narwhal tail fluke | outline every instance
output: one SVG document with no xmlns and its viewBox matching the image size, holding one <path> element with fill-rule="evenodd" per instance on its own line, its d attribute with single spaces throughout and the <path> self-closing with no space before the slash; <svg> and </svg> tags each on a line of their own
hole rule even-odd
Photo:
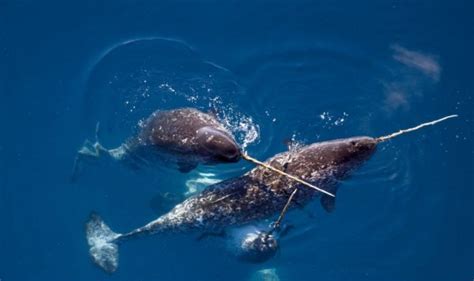
<svg viewBox="0 0 474 281">
<path fill-rule="evenodd" d="M 94 262 L 104 270 L 109 273 L 116 271 L 119 259 L 117 242 L 121 235 L 112 231 L 104 222 L 99 215 L 92 213 L 89 220 L 86 224 L 86 231 L 87 241 L 89 245 L 89 252 Z"/>
<path fill-rule="evenodd" d="M 108 159 L 112 157 L 110 151 L 103 147 L 100 143 L 96 142 L 97 143 L 91 143 L 90 141 L 86 140 L 83 146 L 78 151 L 75 159 L 72 173 L 71 178 L 71 182 L 76 182 L 83 173 L 85 166 L 95 164 L 99 164 L 104 159 Z"/>
<path fill-rule="evenodd" d="M 122 145 L 115 149 L 108 149 L 103 146 L 99 141 L 99 123 L 97 123 L 96 128 L 96 139 L 94 143 L 88 140 L 85 141 L 82 147 L 78 151 L 74 163 L 72 174 L 70 178 L 71 182 L 76 182 L 83 173 L 85 166 L 95 164 L 106 163 L 109 159 L 120 160 L 123 156 L 126 151 L 126 146 Z"/>
</svg>

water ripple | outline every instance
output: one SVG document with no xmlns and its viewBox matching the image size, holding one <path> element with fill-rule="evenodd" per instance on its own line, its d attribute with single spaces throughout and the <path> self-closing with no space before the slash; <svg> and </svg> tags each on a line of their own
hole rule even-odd
<svg viewBox="0 0 474 281">
<path fill-rule="evenodd" d="M 203 58 L 190 46 L 182 41 L 172 39 L 151 37 L 128 40 L 115 45 L 103 52 L 91 66 L 86 83 L 86 90 L 84 98 L 84 123 L 87 130 L 93 132 L 92 128 L 96 122 L 100 121 L 103 130 L 102 141 L 107 145 L 118 145 L 135 132 L 139 123 L 151 113 L 158 109 L 171 109 L 179 107 L 193 107 L 216 114 L 227 127 L 235 134 L 237 139 L 244 148 L 259 140 L 259 127 L 252 117 L 245 114 L 237 107 L 237 102 L 245 91 L 231 72 L 227 69 Z"/>
<path fill-rule="evenodd" d="M 193 48 L 181 41 L 158 38 L 148 38 L 124 42 L 107 51 L 92 68 L 87 83 L 85 107 L 89 128 L 99 120 L 105 124 L 110 143 L 120 142 L 134 131 L 139 120 L 158 108 L 162 109 L 190 106 L 213 111 L 236 136 L 244 149 L 254 156 L 262 160 L 284 150 L 319 141 L 362 135 L 375 137 L 398 130 L 408 118 L 394 119 L 410 111 L 410 104 L 424 99 L 417 94 L 407 95 L 411 88 L 418 94 L 437 81 L 427 81 L 419 74 L 408 69 L 412 64 L 402 64 L 391 55 L 375 58 L 370 53 L 352 46 L 342 47 L 336 44 L 318 44 L 310 46 L 290 46 L 257 50 L 242 56 L 239 64 L 228 69 L 201 58 Z M 422 157 L 423 148 L 417 146 L 416 137 L 412 145 L 396 140 L 381 144 L 373 158 L 350 178 L 342 182 L 338 205 L 343 204 L 334 215 L 322 216 L 319 208 L 315 220 L 300 212 L 290 215 L 287 220 L 298 223 L 298 228 L 284 239 L 287 243 L 310 238 L 321 248 L 330 241 L 359 241 L 366 243 L 396 236 L 405 229 L 410 214 L 404 210 L 409 208 L 418 194 L 417 186 L 413 186 L 414 159 Z M 216 181 L 241 174 L 252 166 L 240 163 L 232 165 L 201 167 L 186 180 L 187 192 L 193 193 Z M 308 251 L 306 242 L 287 252 L 294 258 Z M 334 233 L 329 230 L 336 224 L 344 224 L 347 231 Z M 333 248 L 335 256 L 342 255 L 344 249 Z M 305 209 L 315 208 L 316 202 Z M 317 262 L 324 264 L 322 256 Z M 365 219 L 355 221 L 355 217 Z"/>
<path fill-rule="evenodd" d="M 248 89 L 245 93 L 248 98 L 241 101 L 242 107 L 247 108 L 250 116 L 254 116 L 261 128 L 261 139 L 259 145 L 250 149 L 255 156 L 262 158 L 273 155 L 275 151 L 288 149 L 282 143 L 290 139 L 290 148 L 319 141 L 362 135 L 377 137 L 411 124 L 408 118 L 394 119 L 400 115 L 407 115 L 412 103 L 418 102 L 424 98 L 417 94 L 408 94 L 412 90 L 418 93 L 432 86 L 422 74 L 414 72 L 402 65 L 389 54 L 385 57 L 372 57 L 369 50 L 364 51 L 352 46 L 342 47 L 332 44 L 321 44 L 313 46 L 291 46 L 260 50 L 248 54 L 233 71 L 239 76 Z M 340 197 L 336 214 L 324 215 L 317 204 L 312 204 L 305 209 L 317 208 L 316 221 L 299 212 L 287 220 L 298 225 L 295 231 L 283 239 L 289 244 L 297 240 L 311 240 L 316 242 L 315 247 L 325 248 L 323 244 L 333 241 L 367 243 L 389 239 L 404 231 L 409 220 L 411 205 L 418 195 L 418 187 L 413 185 L 413 159 L 422 158 L 423 148 L 400 141 L 396 140 L 380 145 L 378 151 L 369 162 L 341 184 Z M 288 250 L 293 260 L 308 251 L 308 243 L 299 243 L 294 250 Z M 392 100 L 394 89 L 398 90 L 406 104 L 401 107 L 396 100 Z M 340 233 L 332 233 L 336 223 L 343 225 L 346 230 Z M 334 256 L 343 255 L 344 249 L 324 249 L 328 251 L 335 251 Z M 411 136 L 415 144 L 419 136 Z M 365 218 L 355 222 L 354 217 Z M 390 46 L 387 46 L 387 53 L 391 52 Z M 410 149 L 413 145 L 419 149 Z M 321 265 L 325 262 L 321 257 Z"/>
</svg>

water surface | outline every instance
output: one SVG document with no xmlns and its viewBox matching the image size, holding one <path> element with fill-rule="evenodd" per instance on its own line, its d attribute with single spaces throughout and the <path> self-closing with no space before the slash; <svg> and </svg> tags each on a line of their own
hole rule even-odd
<svg viewBox="0 0 474 281">
<path fill-rule="evenodd" d="M 278 275 L 280 280 L 470 280 L 474 277 L 473 204 L 473 85 L 471 77 L 473 40 L 472 5 L 464 1 L 371 1 L 362 3 L 351 1 L 311 3 L 307 1 L 286 2 L 182 1 L 175 2 L 131 1 L 79 2 L 46 1 L 0 1 L 0 113 L 2 128 L 0 147 L 0 280 L 262 280 L 263 275 Z M 112 165 L 92 166 L 77 184 L 68 182 L 76 152 L 86 138 L 93 139 L 96 122 L 101 124 L 99 138 L 108 147 L 116 146 L 138 129 L 138 123 L 156 109 L 167 109 L 189 106 L 216 113 L 253 157 L 264 159 L 287 149 L 288 140 L 298 145 L 357 135 L 377 136 L 456 112 L 460 117 L 382 145 L 371 160 L 340 186 L 336 211 L 327 215 L 316 201 L 304 209 L 290 213 L 287 222 L 296 226 L 281 242 L 281 251 L 268 263 L 253 265 L 240 262 L 227 252 L 225 242 L 213 239 L 198 242 L 190 235 L 152 237 L 123 244 L 119 270 L 111 276 L 103 273 L 89 260 L 83 224 L 91 210 L 99 212 L 115 231 L 127 231 L 152 219 L 157 215 L 152 200 L 159 192 L 172 191 L 185 196 L 217 181 L 239 175 L 253 167 L 246 163 L 201 168 L 186 175 L 165 168 L 137 173 Z"/>
</svg>

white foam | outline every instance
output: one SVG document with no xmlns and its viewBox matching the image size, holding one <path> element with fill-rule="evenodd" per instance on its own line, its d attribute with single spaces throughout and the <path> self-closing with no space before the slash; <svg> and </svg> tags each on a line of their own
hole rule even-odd
<svg viewBox="0 0 474 281">
<path fill-rule="evenodd" d="M 198 173 L 198 177 L 187 180 L 185 184 L 187 188 L 186 192 L 183 194 L 187 197 L 191 196 L 202 191 L 208 186 L 216 183 L 221 181 L 221 179 L 216 177 L 216 174 L 210 173 Z"/>
<path fill-rule="evenodd" d="M 259 270 L 252 275 L 249 281 L 280 281 L 280 279 L 277 273 L 277 272 L 276 268 L 270 268 L 266 269 L 263 269 Z"/>
</svg>

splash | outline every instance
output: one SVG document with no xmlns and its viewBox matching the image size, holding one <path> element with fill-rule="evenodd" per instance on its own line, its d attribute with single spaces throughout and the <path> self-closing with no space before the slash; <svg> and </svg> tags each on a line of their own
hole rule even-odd
<svg viewBox="0 0 474 281">
<path fill-rule="evenodd" d="M 323 127 L 329 129 L 335 126 L 343 126 L 349 116 L 349 114 L 345 112 L 341 114 L 335 114 L 325 111 L 327 112 L 322 112 L 319 116 L 320 119 L 324 122 Z"/>
<path fill-rule="evenodd" d="M 84 119 L 89 130 L 99 121 L 107 128 L 108 136 L 114 136 L 114 140 L 104 139 L 105 143 L 112 145 L 117 145 L 136 131 L 145 117 L 158 109 L 171 109 L 181 107 L 193 107 L 201 110 L 215 112 L 227 126 L 228 130 L 235 134 L 237 139 L 245 148 L 259 139 L 259 128 L 252 118 L 240 112 L 236 105 L 245 91 L 230 71 L 201 57 L 192 47 L 182 41 L 165 38 L 138 38 L 114 45 L 98 57 L 97 61 L 92 65 L 87 77 L 84 107 Z"/>
<path fill-rule="evenodd" d="M 258 140 L 260 133 L 260 129 L 258 125 L 254 124 L 253 119 L 250 117 L 244 116 L 240 121 L 238 125 L 235 130 L 236 133 L 243 134 L 244 136 L 242 143 L 242 149 L 245 150 L 249 144 L 253 143 Z"/>
<path fill-rule="evenodd" d="M 220 99 L 213 100 L 212 106 L 217 109 L 218 108 L 223 108 L 218 115 L 219 119 L 229 131 L 231 131 L 241 145 L 242 150 L 245 151 L 249 145 L 255 143 L 259 141 L 260 133 L 260 129 L 259 125 L 254 122 L 253 118 L 237 111 L 235 109 L 232 105 L 228 105 L 225 107 L 221 107 L 222 103 Z"/>
</svg>

